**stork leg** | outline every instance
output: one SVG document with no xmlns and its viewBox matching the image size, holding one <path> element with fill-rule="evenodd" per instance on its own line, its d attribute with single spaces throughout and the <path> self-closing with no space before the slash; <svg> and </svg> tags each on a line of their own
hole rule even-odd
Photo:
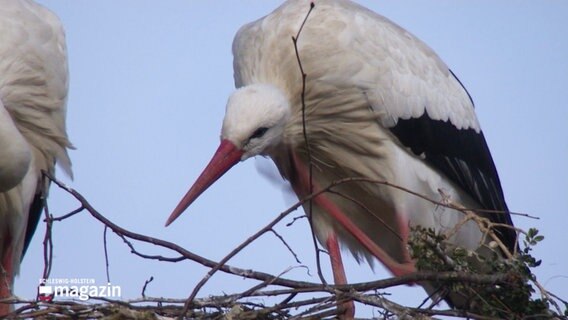
<svg viewBox="0 0 568 320">
<path fill-rule="evenodd" d="M 410 228 L 408 219 L 403 216 L 402 214 L 398 214 L 397 217 L 398 227 L 399 233 L 402 239 L 403 245 L 405 249 L 403 251 L 403 257 L 404 261 L 412 261 L 409 250 L 407 250 L 408 246 L 410 232 Z M 416 270 L 413 263 L 412 264 L 413 268 L 412 272 L 416 271 Z"/>
<path fill-rule="evenodd" d="M 342 259 L 336 234 L 331 234 L 326 241 L 326 245 L 330 256 L 331 264 L 333 272 L 334 280 L 335 284 L 340 285 L 347 284 L 347 280 L 345 272 L 342 261 Z M 343 313 L 343 319 L 353 319 L 355 314 L 355 309 L 353 301 L 349 301 L 342 304 L 339 308 L 341 313 Z"/>
<path fill-rule="evenodd" d="M 8 246 L 4 251 L 4 256 L 2 257 L 0 275 L 0 299 L 6 299 L 12 297 L 12 291 L 11 289 L 13 284 L 12 281 L 14 275 L 13 273 L 12 252 L 13 248 L 12 245 L 8 245 Z M 0 303 L 0 317 L 4 316 L 10 313 L 12 309 L 10 304 L 4 303 Z"/>
<path fill-rule="evenodd" d="M 415 265 L 410 258 L 407 251 L 404 255 L 409 258 L 402 263 L 395 260 L 372 240 L 343 212 L 323 192 L 314 198 L 314 202 L 325 211 L 348 232 L 364 247 L 374 256 L 378 259 L 396 276 L 405 275 L 416 271 Z M 310 184 L 308 171 L 295 154 L 293 153 L 293 160 L 297 173 L 297 180 L 294 187 L 296 192 L 301 191 L 300 194 L 308 194 L 307 189 Z M 402 239 L 403 243 L 403 247 L 405 251 L 408 238 L 408 224 L 404 221 L 399 221 L 397 228 Z M 312 185 L 314 192 L 322 189 L 313 181 Z M 302 190 L 297 190 L 299 188 Z"/>
</svg>

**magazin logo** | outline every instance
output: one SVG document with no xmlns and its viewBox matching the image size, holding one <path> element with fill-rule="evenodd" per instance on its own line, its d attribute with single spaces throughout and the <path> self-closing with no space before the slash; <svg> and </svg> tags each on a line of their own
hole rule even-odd
<svg viewBox="0 0 568 320">
<path fill-rule="evenodd" d="M 38 300 L 43 301 L 50 301 L 57 297 L 73 298 L 85 301 L 93 297 L 116 298 L 121 298 L 121 287 L 118 285 L 113 285 L 109 283 L 99 286 L 95 285 L 94 279 L 64 279 L 41 279 L 39 288 L 38 289 Z"/>
</svg>

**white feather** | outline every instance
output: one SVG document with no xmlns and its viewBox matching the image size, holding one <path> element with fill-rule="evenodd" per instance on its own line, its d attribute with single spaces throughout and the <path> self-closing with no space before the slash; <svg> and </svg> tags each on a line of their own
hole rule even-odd
<svg viewBox="0 0 568 320">
<path fill-rule="evenodd" d="M 0 0 L 0 33 L 2 40 L 0 44 L 0 236 L 0 254 L 3 263 L 11 260 L 12 266 L 2 266 L 11 269 L 12 273 L 6 276 L 4 272 L 0 284 L 3 293 L 10 292 L 14 276 L 18 271 L 23 248 L 29 211 L 35 196 L 39 194 L 47 195 L 47 186 L 41 186 L 41 170 L 45 170 L 53 173 L 55 162 L 59 163 L 66 173 L 71 177 L 71 164 L 66 149 L 72 147 L 65 131 L 65 121 L 68 80 L 67 58 L 64 33 L 61 24 L 55 15 L 48 10 L 32 1 L 26 0 Z"/>
</svg>

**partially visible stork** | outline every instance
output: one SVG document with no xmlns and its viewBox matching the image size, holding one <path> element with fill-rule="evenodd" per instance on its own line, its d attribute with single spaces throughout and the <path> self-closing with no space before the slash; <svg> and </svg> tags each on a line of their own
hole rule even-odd
<svg viewBox="0 0 568 320">
<path fill-rule="evenodd" d="M 71 177 L 71 164 L 66 149 L 71 147 L 65 128 L 66 103 L 68 88 L 68 69 L 64 31 L 59 20 L 52 12 L 30 0 L 0 0 L 0 216 L 0 254 L 1 260 L 0 281 L 0 299 L 10 297 L 13 289 L 14 277 L 19 271 L 20 262 L 29 244 L 39 219 L 43 205 L 42 198 L 47 196 L 48 184 L 42 184 L 41 170 L 53 173 L 56 161 Z M 10 310 L 9 305 L 0 303 L 0 316 L 5 314 Z"/>
<path fill-rule="evenodd" d="M 302 79 L 291 38 L 297 34 L 310 6 L 308 0 L 290 0 L 265 17 L 241 27 L 233 43 L 235 84 L 238 89 L 229 98 L 221 132 L 221 143 L 211 161 L 168 219 L 167 224 L 171 223 L 204 191 L 236 163 L 258 155 L 271 157 L 284 178 L 289 181 L 300 199 L 309 194 L 309 156 L 313 164 L 313 187 L 316 191 L 339 179 L 353 177 L 363 177 L 379 181 L 387 181 L 438 201 L 449 200 L 464 207 L 505 211 L 504 214 L 479 214 L 497 223 L 512 226 L 497 172 L 476 116 L 471 98 L 456 76 L 426 44 L 387 19 L 347 0 L 317 0 L 297 42 L 300 60 L 307 75 L 305 97 L 305 122 L 309 148 L 304 137 L 302 109 Z M 315 233 L 319 241 L 329 252 L 336 284 L 347 283 L 337 241 L 348 247 L 358 261 L 378 259 L 395 275 L 404 275 L 416 270 L 407 247 L 411 227 L 420 226 L 442 232 L 452 229 L 464 218 L 464 213 L 434 204 L 409 193 L 383 185 L 360 181 L 340 185 L 314 199 L 312 218 Z M 472 250 L 489 250 L 477 223 L 469 220 L 449 240 L 454 244 Z M 497 231 L 503 243 L 512 250 L 516 243 L 516 234 L 510 228 L 502 227 Z M 465 302 L 446 296 L 450 303 L 459 307 Z M 353 316 L 353 307 L 347 304 L 347 316 Z M 426 284 L 426 289 L 432 293 L 434 288 Z"/>
</svg>

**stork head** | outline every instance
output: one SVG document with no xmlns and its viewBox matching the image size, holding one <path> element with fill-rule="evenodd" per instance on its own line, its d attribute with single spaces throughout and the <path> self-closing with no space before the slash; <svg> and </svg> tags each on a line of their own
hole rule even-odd
<svg viewBox="0 0 568 320">
<path fill-rule="evenodd" d="M 284 130 L 290 115 L 290 107 L 288 99 L 282 91 L 273 85 L 265 84 L 254 84 L 239 89 L 230 96 L 227 105 L 221 133 L 221 143 L 209 163 L 187 193 L 174 210 L 166 222 L 166 226 L 172 222 L 202 193 L 233 166 L 239 162 L 254 156 L 267 154 L 282 141 Z"/>
<path fill-rule="evenodd" d="M 257 155 L 266 154 L 271 148 L 279 144 L 282 138 L 284 129 L 290 114 L 290 108 L 288 100 L 281 90 L 272 85 L 264 84 L 255 84 L 238 89 L 229 98 L 227 105 L 221 133 L 221 138 L 222 142 L 226 140 L 231 143 L 242 152 L 241 161 Z"/>
</svg>

